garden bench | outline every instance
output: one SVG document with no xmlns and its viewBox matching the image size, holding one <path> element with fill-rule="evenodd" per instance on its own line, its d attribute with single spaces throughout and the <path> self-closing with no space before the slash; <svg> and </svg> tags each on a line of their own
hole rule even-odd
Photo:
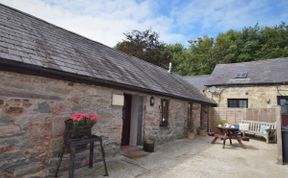
<svg viewBox="0 0 288 178">
<path fill-rule="evenodd" d="M 252 134 L 258 136 L 264 137 L 267 143 L 269 142 L 269 130 L 275 130 L 276 128 L 276 122 L 263 122 L 259 121 L 243 120 L 240 125 L 240 130 L 244 135 L 247 134 Z"/>
</svg>

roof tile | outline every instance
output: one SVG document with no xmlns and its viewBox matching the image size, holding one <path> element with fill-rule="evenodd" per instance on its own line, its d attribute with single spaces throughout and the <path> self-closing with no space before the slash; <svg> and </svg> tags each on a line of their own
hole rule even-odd
<svg viewBox="0 0 288 178">
<path fill-rule="evenodd" d="M 123 53 L 99 43 L 91 40 L 53 25 L 30 15 L 6 6 L 0 4 L 0 58 L 8 60 L 21 61 L 35 66 L 49 68 L 64 72 L 82 75 L 89 77 L 105 80 L 114 83 L 124 84 L 128 86 L 133 86 L 187 99 L 210 103 L 214 103 L 201 94 L 197 89 L 186 82 L 176 75 L 168 73 L 166 70 L 137 58 Z"/>
</svg>

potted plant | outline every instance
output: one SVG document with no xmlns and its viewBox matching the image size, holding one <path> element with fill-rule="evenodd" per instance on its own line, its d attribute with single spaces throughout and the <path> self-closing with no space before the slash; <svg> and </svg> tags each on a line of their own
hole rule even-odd
<svg viewBox="0 0 288 178">
<path fill-rule="evenodd" d="M 193 140 L 195 136 L 194 128 L 194 124 L 192 120 L 189 120 L 187 124 L 187 138 L 191 140 Z"/>
<path fill-rule="evenodd" d="M 206 131 L 204 127 L 202 126 L 201 126 L 197 129 L 198 131 L 198 135 L 202 136 L 206 136 Z"/>
<path fill-rule="evenodd" d="M 229 122 L 226 121 L 228 120 L 221 119 L 223 120 L 219 120 L 218 123 L 218 127 L 222 127 Z"/>
<path fill-rule="evenodd" d="M 149 152 L 154 152 L 155 144 L 155 139 L 151 138 L 145 138 L 144 140 L 143 149 L 144 151 Z"/>
<path fill-rule="evenodd" d="M 64 138 L 73 138 L 71 139 L 86 137 L 84 136 L 88 137 L 91 136 L 91 129 L 98 119 L 98 116 L 94 114 L 86 114 L 78 112 L 75 112 L 69 119 L 65 120 L 65 127 Z"/>
</svg>

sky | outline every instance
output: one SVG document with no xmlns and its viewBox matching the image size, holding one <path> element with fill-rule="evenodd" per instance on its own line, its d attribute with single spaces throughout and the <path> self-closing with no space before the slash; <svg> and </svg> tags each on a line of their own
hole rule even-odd
<svg viewBox="0 0 288 178">
<path fill-rule="evenodd" d="M 244 27 L 253 26 L 257 23 L 261 26 L 272 26 L 284 22 L 288 25 L 288 0 L 169 0 L 72 0 L 0 0 L 0 3 L 10 6 L 40 18 L 51 23 L 91 39 L 112 47 L 125 38 L 123 33 L 131 31 L 135 29 L 140 30 L 151 29 L 159 33 L 161 41 L 168 43 L 180 43 L 186 46 L 188 40 L 193 40 L 205 35 L 213 37 L 230 29 L 240 30 Z"/>
</svg>

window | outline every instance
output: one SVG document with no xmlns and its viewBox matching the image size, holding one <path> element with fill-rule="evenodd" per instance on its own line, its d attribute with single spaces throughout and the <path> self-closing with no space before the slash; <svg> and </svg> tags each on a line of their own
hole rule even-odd
<svg viewBox="0 0 288 178">
<path fill-rule="evenodd" d="M 284 113 L 288 113 L 288 96 L 278 96 L 278 105 L 282 106 L 281 107 L 281 113 L 283 114 Z"/>
<path fill-rule="evenodd" d="M 169 103 L 167 99 L 161 99 L 161 116 L 160 127 L 167 127 L 168 125 L 168 119 L 169 107 Z"/>
<path fill-rule="evenodd" d="M 233 108 L 248 108 L 248 99 L 228 99 L 228 107 Z"/>
</svg>

